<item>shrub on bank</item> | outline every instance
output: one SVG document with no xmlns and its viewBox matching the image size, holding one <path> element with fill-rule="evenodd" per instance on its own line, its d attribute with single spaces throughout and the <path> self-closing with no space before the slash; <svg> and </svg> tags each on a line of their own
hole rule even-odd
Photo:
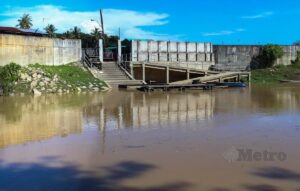
<svg viewBox="0 0 300 191">
<path fill-rule="evenodd" d="M 19 78 L 21 67 L 21 66 L 15 63 L 11 63 L 7 65 L 4 65 L 6 66 L 0 68 L 0 86 L 2 87 L 3 91 L 4 94 L 8 94 L 12 89 L 14 84 Z"/>
<path fill-rule="evenodd" d="M 273 67 L 277 59 L 281 58 L 284 54 L 283 48 L 282 47 L 278 45 L 269 44 L 264 46 L 263 46 L 261 50 L 260 51 L 259 55 L 257 56 L 255 60 L 257 61 L 258 65 L 252 66 L 253 69 L 257 69 L 258 68 L 260 69 L 264 68 L 268 68 Z"/>
<path fill-rule="evenodd" d="M 297 51 L 297 55 L 295 61 L 292 61 L 292 64 L 295 65 L 300 65 L 300 51 Z"/>
</svg>

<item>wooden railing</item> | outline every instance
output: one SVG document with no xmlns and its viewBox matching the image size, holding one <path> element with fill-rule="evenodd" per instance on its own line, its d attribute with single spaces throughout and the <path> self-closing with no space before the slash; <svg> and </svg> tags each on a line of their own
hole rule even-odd
<svg viewBox="0 0 300 191">
<path fill-rule="evenodd" d="M 99 59 L 99 57 L 95 55 L 96 56 L 91 56 L 87 53 L 89 52 L 85 50 L 84 52 L 84 56 L 82 57 L 84 57 L 83 61 L 86 67 L 92 68 L 94 67 L 100 69 L 98 70 L 102 70 L 102 64 Z"/>
</svg>

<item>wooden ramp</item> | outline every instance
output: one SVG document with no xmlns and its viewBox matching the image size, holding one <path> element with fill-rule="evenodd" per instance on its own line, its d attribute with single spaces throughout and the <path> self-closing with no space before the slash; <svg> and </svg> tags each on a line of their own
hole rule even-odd
<svg viewBox="0 0 300 191">
<path fill-rule="evenodd" d="M 247 77 L 249 80 L 251 74 L 248 72 L 225 72 L 221 73 L 212 75 L 205 76 L 203 77 L 199 77 L 191 79 L 180 81 L 174 82 L 169 84 L 178 85 L 187 84 L 191 84 L 195 81 L 197 81 L 199 83 L 217 82 L 222 82 L 225 80 L 235 79 L 235 81 L 241 81 L 239 80 L 243 77 Z"/>
</svg>

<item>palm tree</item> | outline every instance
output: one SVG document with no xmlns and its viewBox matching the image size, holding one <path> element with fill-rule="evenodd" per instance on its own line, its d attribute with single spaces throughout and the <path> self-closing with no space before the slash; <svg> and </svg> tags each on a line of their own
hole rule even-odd
<svg viewBox="0 0 300 191">
<path fill-rule="evenodd" d="M 96 29 L 92 30 L 91 35 L 98 41 L 101 37 L 101 33 L 99 29 L 98 28 L 94 28 Z"/>
<path fill-rule="evenodd" d="M 33 26 L 32 21 L 32 19 L 30 15 L 28 14 L 23 14 L 23 15 L 19 20 L 18 18 L 18 23 L 17 27 L 19 27 L 23 29 L 29 29 Z"/>
<path fill-rule="evenodd" d="M 68 39 L 72 38 L 72 35 L 70 31 L 68 30 L 62 34 L 62 37 L 65 38 L 70 38 Z"/>
<path fill-rule="evenodd" d="M 50 38 L 52 38 L 56 36 L 55 31 L 57 30 L 53 24 L 48 24 L 44 29 L 47 33 Z"/>
<path fill-rule="evenodd" d="M 79 27 L 75 26 L 72 30 L 71 28 L 71 31 L 73 38 L 80 39 L 81 34 L 79 33 L 81 33 L 81 29 Z"/>
</svg>

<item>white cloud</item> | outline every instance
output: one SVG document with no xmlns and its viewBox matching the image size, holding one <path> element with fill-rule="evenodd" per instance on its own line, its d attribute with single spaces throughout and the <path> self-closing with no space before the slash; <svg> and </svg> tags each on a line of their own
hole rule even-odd
<svg viewBox="0 0 300 191">
<path fill-rule="evenodd" d="M 225 30 L 217 32 L 208 32 L 201 34 L 204 36 L 226 36 L 234 34 L 239 32 L 243 32 L 247 30 L 246 29 L 240 28 L 233 30 Z"/>
<path fill-rule="evenodd" d="M 270 11 L 268 12 L 264 12 L 256 15 L 246 16 L 240 17 L 243 19 L 258 19 L 268 17 L 273 15 L 275 13 Z"/>
<path fill-rule="evenodd" d="M 84 12 L 74 11 L 70 11 L 61 6 L 45 5 L 38 5 L 40 6 L 28 7 L 11 7 L 0 14 L 6 17 L 6 19 L 0 21 L 0 25 L 9 26 L 16 26 L 18 19 L 25 13 L 30 14 L 33 20 L 34 29 L 35 28 L 43 29 L 46 25 L 50 23 L 55 25 L 59 32 L 64 32 L 67 30 L 76 26 L 80 27 L 84 32 L 89 32 L 96 27 L 99 28 L 99 24 L 91 19 L 99 21 L 99 12 L 97 11 Z M 105 31 L 106 33 L 114 35 L 118 34 L 118 28 L 120 27 L 122 32 L 122 36 L 128 38 L 144 38 L 157 40 L 160 39 L 173 39 L 179 36 L 172 36 L 165 34 L 160 34 L 143 29 L 146 26 L 158 26 L 168 24 L 168 14 L 146 13 L 128 10 L 104 9 L 103 12 Z"/>
</svg>

